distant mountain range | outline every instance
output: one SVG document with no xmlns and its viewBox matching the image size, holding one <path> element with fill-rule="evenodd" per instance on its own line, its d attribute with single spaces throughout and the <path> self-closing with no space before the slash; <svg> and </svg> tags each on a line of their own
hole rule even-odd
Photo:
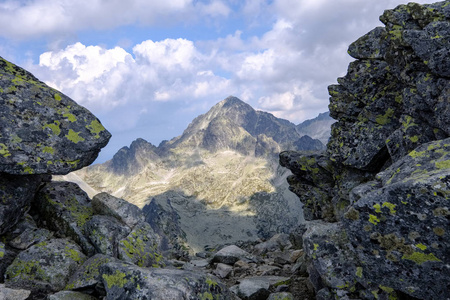
<svg viewBox="0 0 450 300">
<path fill-rule="evenodd" d="M 328 114 L 322 114 L 317 118 L 298 125 L 276 117 L 269 113 L 255 110 L 249 105 L 235 97 L 229 97 L 214 106 L 206 113 L 194 119 L 182 135 L 155 146 L 142 139 L 137 139 L 128 147 L 121 148 L 110 161 L 83 169 L 68 176 L 77 176 L 76 180 L 92 188 L 91 193 L 105 191 L 122 198 L 143 208 L 149 222 L 194 251 L 201 251 L 208 246 L 231 243 L 241 240 L 254 240 L 281 232 L 287 232 L 301 221 L 301 205 L 296 196 L 289 191 L 286 178 L 291 173 L 278 165 L 278 152 L 285 150 L 316 151 L 324 149 L 323 143 L 317 139 L 311 138 L 308 133 L 325 141 L 330 132 L 331 119 Z M 166 223 L 169 215 L 171 223 Z"/>
</svg>

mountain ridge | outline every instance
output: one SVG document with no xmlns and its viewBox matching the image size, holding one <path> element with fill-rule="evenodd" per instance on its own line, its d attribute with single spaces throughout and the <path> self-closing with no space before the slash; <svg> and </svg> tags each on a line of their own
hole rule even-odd
<svg viewBox="0 0 450 300">
<path fill-rule="evenodd" d="M 200 252 L 207 245 L 233 242 L 244 239 L 253 240 L 263 237 L 268 237 L 280 231 L 285 233 L 302 221 L 302 214 L 298 199 L 289 191 L 286 179 L 291 173 L 278 165 L 278 153 L 283 149 L 310 151 L 323 150 L 324 146 L 320 141 L 299 134 L 294 123 L 276 117 L 269 113 L 257 111 L 240 99 L 230 96 L 216 104 L 207 112 L 195 118 L 179 136 L 155 146 L 143 139 L 134 140 L 129 147 L 122 147 L 109 162 L 92 166 L 77 172 L 77 176 L 82 179 L 95 190 L 109 193 L 117 197 L 123 198 L 151 213 L 176 216 L 180 224 L 171 227 L 186 229 L 185 236 L 190 247 Z M 191 215 L 197 215 L 203 222 L 192 222 Z M 211 230 L 204 231 L 202 224 L 207 224 Z M 152 202 L 152 209 L 145 208 Z M 199 236 L 198 232 L 205 232 Z M 237 228 L 241 228 L 238 234 Z"/>
</svg>

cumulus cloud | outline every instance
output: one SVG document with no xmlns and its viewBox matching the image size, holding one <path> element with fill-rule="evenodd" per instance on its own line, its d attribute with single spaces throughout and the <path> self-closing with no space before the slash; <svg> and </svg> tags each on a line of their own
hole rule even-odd
<svg viewBox="0 0 450 300">
<path fill-rule="evenodd" d="M 100 30 L 138 24 L 143 27 L 157 23 L 166 25 L 182 23 L 185 28 L 196 22 L 196 30 L 212 29 L 204 24 L 217 24 L 215 37 L 208 40 L 189 37 L 135 40 L 131 39 L 117 41 L 116 46 L 85 45 L 79 42 L 61 48 L 55 42 L 55 48 L 40 55 L 39 64 L 30 64 L 28 68 L 40 78 L 92 110 L 114 134 L 114 139 L 126 138 L 133 132 L 133 138 L 153 136 L 154 140 L 168 139 L 181 133 L 189 121 L 229 95 L 235 95 L 258 109 L 267 111 L 296 123 L 312 118 L 328 109 L 327 86 L 336 82 L 336 78 L 344 74 L 351 59 L 346 51 L 349 44 L 376 26 L 382 25 L 377 19 L 383 10 L 400 4 L 402 0 L 363 1 L 359 0 L 204 0 L 200 1 L 188 0 L 158 1 L 136 0 L 124 1 L 78 0 L 31 0 L 25 1 L 8 0 L 0 2 L 0 37 L 30 39 L 40 36 L 51 36 L 54 41 L 86 29 Z M 113 142 L 114 151 L 129 142 Z"/>
<path fill-rule="evenodd" d="M 225 93 L 229 88 L 228 79 L 216 76 L 212 70 L 207 69 L 209 57 L 199 53 L 192 42 L 184 39 L 167 39 L 159 42 L 148 40 L 136 45 L 131 54 L 119 47 L 111 49 L 106 49 L 99 46 L 86 46 L 80 43 L 73 44 L 60 51 L 49 51 L 41 55 L 39 65 L 33 67 L 47 83 L 69 95 L 81 104 L 100 114 L 121 112 L 113 118 L 118 121 L 118 129 L 124 130 L 135 126 L 142 115 L 151 110 L 150 106 L 159 101 L 179 101 L 186 98 L 192 101 L 204 97 L 208 97 Z M 124 108 L 131 111 L 123 114 Z M 135 114 L 131 114 L 133 110 L 137 110 Z"/>
</svg>

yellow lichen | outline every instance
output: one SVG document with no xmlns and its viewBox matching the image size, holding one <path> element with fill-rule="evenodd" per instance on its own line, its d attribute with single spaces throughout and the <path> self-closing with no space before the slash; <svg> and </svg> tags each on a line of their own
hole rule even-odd
<svg viewBox="0 0 450 300">
<path fill-rule="evenodd" d="M 81 142 L 86 140 L 78 134 L 81 132 L 76 132 L 71 129 L 70 129 L 68 133 L 65 137 L 71 141 L 76 144 L 76 143 Z"/>
</svg>

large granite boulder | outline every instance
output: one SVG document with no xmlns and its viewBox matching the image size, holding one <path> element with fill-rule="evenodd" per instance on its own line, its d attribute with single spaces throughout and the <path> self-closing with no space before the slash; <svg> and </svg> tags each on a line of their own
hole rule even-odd
<svg viewBox="0 0 450 300">
<path fill-rule="evenodd" d="M 288 179 L 290 187 L 305 204 L 306 219 L 313 220 L 303 237 L 304 248 L 307 256 L 310 281 L 316 290 L 318 299 L 446 299 L 450 293 L 450 268 L 449 220 L 450 178 L 450 72 L 450 4 L 445 1 L 427 5 L 411 3 L 384 12 L 380 19 L 386 26 L 376 28 L 349 46 L 349 54 L 358 60 L 351 63 L 345 76 L 337 80 L 339 84 L 330 86 L 330 115 L 338 121 L 332 125 L 332 134 L 325 154 L 321 156 L 289 151 L 280 155 L 280 163 L 295 174 Z"/>
<path fill-rule="evenodd" d="M 102 281 L 105 287 L 107 295 L 104 299 L 163 299 L 168 300 L 191 299 L 210 299 L 225 300 L 234 299 L 230 291 L 213 276 L 187 271 L 172 269 L 141 268 L 134 265 L 129 265 L 122 263 L 109 263 L 100 267 L 100 272 L 102 275 Z"/>
<path fill-rule="evenodd" d="M 7 287 L 14 288 L 23 288 L 32 290 L 36 292 L 43 291 L 47 292 L 54 291 L 60 291 L 65 287 L 70 277 L 86 259 L 79 246 L 68 239 L 54 239 L 47 242 L 43 242 L 35 245 L 20 253 L 6 271 L 5 282 Z"/>
<path fill-rule="evenodd" d="M 50 182 L 43 186 L 36 196 L 34 206 L 40 217 L 39 221 L 46 225 L 46 227 L 54 231 L 60 236 L 71 238 L 80 245 L 85 253 L 90 256 L 95 253 L 94 247 L 86 237 L 84 229 L 85 223 L 93 217 L 93 211 L 90 199 L 87 195 L 77 184 L 69 182 Z"/>
<path fill-rule="evenodd" d="M 65 174 L 91 164 L 96 158 L 101 148 L 105 146 L 109 140 L 110 134 L 102 125 L 99 120 L 86 109 L 76 103 L 68 97 L 35 78 L 32 74 L 0 57 L 0 172 L 19 175 L 36 174 Z"/>
</svg>

